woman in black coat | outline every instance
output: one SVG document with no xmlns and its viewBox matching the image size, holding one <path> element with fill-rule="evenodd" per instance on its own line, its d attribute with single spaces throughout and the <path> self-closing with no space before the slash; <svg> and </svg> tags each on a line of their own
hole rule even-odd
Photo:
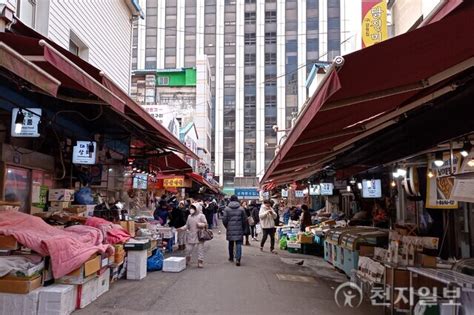
<svg viewBox="0 0 474 315">
<path fill-rule="evenodd" d="M 245 245 L 250 245 L 249 239 L 250 231 L 249 217 L 251 217 L 251 206 L 247 206 L 244 208 L 246 216 L 244 232 L 245 240 Z"/>
</svg>

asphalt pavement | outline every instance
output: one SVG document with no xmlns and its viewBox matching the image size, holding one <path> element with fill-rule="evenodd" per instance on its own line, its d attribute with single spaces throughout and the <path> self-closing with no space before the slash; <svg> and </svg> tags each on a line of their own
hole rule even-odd
<svg viewBox="0 0 474 315">
<path fill-rule="evenodd" d="M 218 229 L 214 229 L 215 238 L 205 244 L 205 263 L 203 269 L 198 269 L 195 258 L 190 267 L 179 273 L 151 272 L 142 281 L 122 280 L 112 284 L 110 290 L 86 308 L 73 314 L 260 314 L 302 314 L 341 315 L 346 314 L 357 315 L 383 314 L 382 310 L 371 306 L 365 302 L 358 308 L 341 308 L 335 303 L 334 293 L 338 285 L 348 280 L 344 275 L 334 269 L 321 258 L 313 256 L 294 254 L 278 250 L 276 255 L 269 252 L 269 239 L 264 252 L 260 251 L 258 242 L 252 241 L 250 246 L 243 246 L 243 256 L 240 268 L 228 261 L 225 229 L 221 227 L 222 234 L 218 234 Z M 184 256 L 184 252 L 175 252 L 170 256 Z"/>
</svg>

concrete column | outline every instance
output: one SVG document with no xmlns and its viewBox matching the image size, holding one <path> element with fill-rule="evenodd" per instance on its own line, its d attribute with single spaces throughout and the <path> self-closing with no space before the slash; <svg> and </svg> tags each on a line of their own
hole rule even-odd
<svg viewBox="0 0 474 315">
<path fill-rule="evenodd" d="M 327 61 L 328 55 L 328 22 L 327 24 L 328 16 L 328 5 L 327 0 L 319 0 L 319 33 L 320 31 L 319 38 L 319 61 Z"/>
<path fill-rule="evenodd" d="M 225 4 L 225 0 L 217 0 L 216 7 L 216 57 L 215 80 L 215 120 L 215 173 L 219 176 L 221 185 L 223 185 L 223 135 L 224 129 L 223 125 L 224 119 L 224 30 L 224 21 L 225 13 L 224 8 Z"/>
<path fill-rule="evenodd" d="M 286 83 L 285 72 L 286 60 L 285 31 L 285 22 L 286 16 L 285 12 L 286 6 L 285 7 L 286 0 L 278 0 L 277 5 L 277 124 L 280 130 L 286 129 Z M 277 133 L 277 143 L 284 134 L 282 133 Z"/>
<path fill-rule="evenodd" d="M 197 0 L 196 17 L 196 57 L 201 57 L 199 56 L 204 55 L 204 43 L 205 21 L 205 0 Z"/>
<path fill-rule="evenodd" d="M 306 100 L 306 89 L 305 85 L 307 76 L 306 66 L 303 66 L 307 63 L 306 38 L 306 0 L 298 0 L 298 41 L 298 71 L 297 75 L 298 81 L 298 110 L 299 112 Z"/>
<path fill-rule="evenodd" d="M 185 0 L 177 0 L 177 16 L 176 39 L 176 68 L 180 68 L 184 67 L 184 57 L 185 37 L 185 32 L 184 34 L 185 26 Z"/>
<path fill-rule="evenodd" d="M 256 175 L 260 178 L 263 176 L 265 167 L 265 0 L 257 0 L 256 3 Z"/>
<path fill-rule="evenodd" d="M 165 1 L 158 1 L 157 16 L 157 22 L 158 26 L 157 31 L 157 69 L 163 69 L 165 65 L 165 39 L 166 17 L 166 5 Z"/>
<path fill-rule="evenodd" d="M 235 177 L 244 177 L 244 70 L 245 48 L 244 38 L 245 32 L 245 27 L 244 23 L 245 17 L 245 0 L 237 0 L 236 3 L 236 80 L 235 84 L 236 88 L 236 119 L 235 124 L 236 128 L 235 143 L 235 167 Z"/>
</svg>

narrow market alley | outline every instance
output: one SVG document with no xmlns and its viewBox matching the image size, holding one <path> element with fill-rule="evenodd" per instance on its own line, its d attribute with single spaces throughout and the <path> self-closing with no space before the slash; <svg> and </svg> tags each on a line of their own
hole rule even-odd
<svg viewBox="0 0 474 315">
<path fill-rule="evenodd" d="M 339 308 L 334 301 L 334 289 L 341 283 L 347 281 L 346 277 L 336 271 L 321 258 L 278 251 L 278 255 L 269 254 L 269 240 L 264 252 L 260 252 L 258 242 L 251 241 L 251 246 L 243 246 L 242 266 L 238 267 L 227 260 L 227 243 L 225 239 L 225 229 L 221 226 L 219 235 L 216 228 L 214 240 L 206 243 L 205 250 L 206 254 L 204 269 L 198 269 L 195 261 L 185 271 L 178 273 L 153 272 L 141 281 L 122 280 L 115 283 L 107 293 L 84 309 L 77 311 L 73 314 L 278 314 L 319 314 L 324 315 L 341 314 L 381 314 L 382 310 L 363 303 L 358 309 Z M 179 251 L 172 255 L 183 256 Z M 303 260 L 303 266 L 298 265 Z"/>
</svg>

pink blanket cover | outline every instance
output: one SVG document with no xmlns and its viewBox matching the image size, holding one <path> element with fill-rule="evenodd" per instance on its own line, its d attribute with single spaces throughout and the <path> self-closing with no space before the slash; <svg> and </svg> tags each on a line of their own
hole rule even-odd
<svg viewBox="0 0 474 315">
<path fill-rule="evenodd" d="M 18 212 L 10 211 L 0 211 L 0 234 L 14 236 L 19 243 L 43 256 L 50 256 L 54 278 L 59 278 L 78 268 L 94 254 L 98 252 L 103 253 L 107 252 L 113 255 L 113 247 L 103 243 L 103 235 L 100 230 L 89 226 L 73 226 L 63 230 L 51 226 L 38 217 Z"/>
</svg>

